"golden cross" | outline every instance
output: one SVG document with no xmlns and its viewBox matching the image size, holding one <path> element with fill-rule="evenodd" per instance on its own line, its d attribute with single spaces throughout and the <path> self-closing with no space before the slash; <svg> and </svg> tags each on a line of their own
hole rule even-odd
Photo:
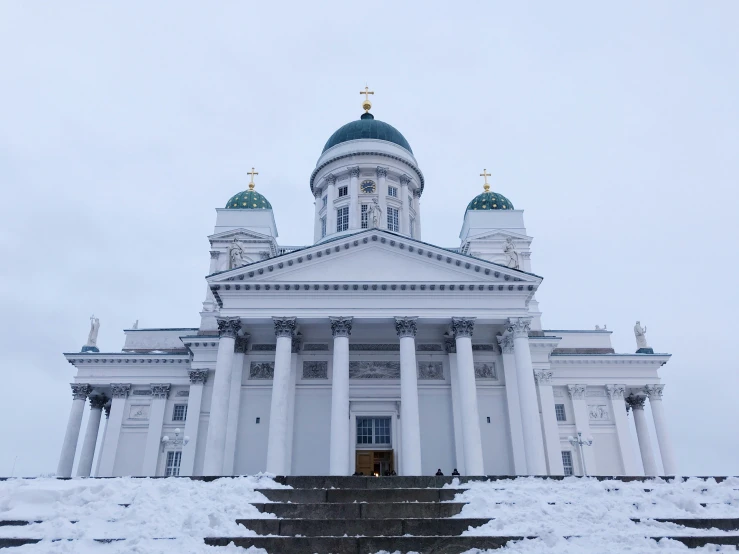
<svg viewBox="0 0 739 554">
<path fill-rule="evenodd" d="M 364 91 L 360 91 L 360 94 L 365 94 L 365 101 L 368 101 L 368 95 L 373 94 L 371 95 L 375 95 L 373 91 L 369 91 L 368 86 L 366 86 Z"/>
<path fill-rule="evenodd" d="M 485 180 L 484 184 L 484 188 L 486 191 L 489 190 L 490 186 L 488 183 L 487 178 L 488 177 L 492 175 L 489 173 L 487 173 L 486 169 L 484 169 L 482 174 L 479 175 L 482 176 L 483 176 Z"/>
<path fill-rule="evenodd" d="M 255 184 L 254 183 L 254 175 L 258 175 L 258 172 L 255 172 L 254 167 L 252 167 L 251 171 L 246 173 L 251 176 L 250 177 L 250 181 L 249 186 L 250 190 L 254 188 Z"/>
</svg>

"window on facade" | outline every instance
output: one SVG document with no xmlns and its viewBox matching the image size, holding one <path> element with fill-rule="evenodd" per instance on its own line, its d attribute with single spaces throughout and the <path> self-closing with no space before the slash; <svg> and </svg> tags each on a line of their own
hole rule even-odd
<svg viewBox="0 0 739 554">
<path fill-rule="evenodd" d="M 182 451 L 169 451 L 167 453 L 165 473 L 166 476 L 179 476 Z"/>
<path fill-rule="evenodd" d="M 348 229 L 349 217 L 349 207 L 345 206 L 337 209 L 337 232 L 345 231 Z"/>
<path fill-rule="evenodd" d="M 187 404 L 177 404 L 174 406 L 172 420 L 175 421 L 185 421 L 187 413 Z"/>
<path fill-rule="evenodd" d="M 361 207 L 361 229 L 365 229 L 369 227 L 368 214 L 369 205 L 367 204 L 362 204 Z"/>
<path fill-rule="evenodd" d="M 415 220 L 412 218 L 410 218 L 409 225 L 410 235 L 413 239 L 414 235 L 414 230 Z"/>
<path fill-rule="evenodd" d="M 325 237 L 326 235 L 327 226 L 326 225 L 326 218 L 324 217 L 325 218 L 321 218 L 321 238 Z"/>
<path fill-rule="evenodd" d="M 556 418 L 557 421 L 566 421 L 566 415 L 565 408 L 564 404 L 555 404 L 555 408 Z"/>
<path fill-rule="evenodd" d="M 357 417 L 357 445 L 391 445 L 391 418 L 387 417 L 378 418 L 362 417 Z"/>
<path fill-rule="evenodd" d="M 326 208 L 327 204 L 327 195 L 324 195 L 322 198 L 322 208 Z"/>
<path fill-rule="evenodd" d="M 571 451 L 563 451 L 561 452 L 564 471 L 564 475 L 567 476 L 574 475 L 574 469 Z"/>
<path fill-rule="evenodd" d="M 388 230 L 396 232 L 400 231 L 399 230 L 399 211 L 397 208 L 389 207 L 387 209 L 387 224 Z"/>
<path fill-rule="evenodd" d="M 388 187 L 388 196 L 395 197 L 399 196 L 398 195 L 398 191 L 397 187 L 389 186 Z"/>
<path fill-rule="evenodd" d="M 340 197 L 347 196 L 348 194 L 348 186 L 340 186 L 342 187 L 338 187 L 338 196 Z"/>
</svg>

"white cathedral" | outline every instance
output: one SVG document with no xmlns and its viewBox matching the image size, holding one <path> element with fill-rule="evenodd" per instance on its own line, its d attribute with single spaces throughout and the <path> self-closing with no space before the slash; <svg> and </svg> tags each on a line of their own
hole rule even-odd
<svg viewBox="0 0 739 554">
<path fill-rule="evenodd" d="M 662 405 L 663 386 L 658 370 L 671 356 L 652 352 L 637 321 L 637 352 L 614 353 L 609 330 L 543 330 L 536 293 L 543 279 L 531 270 L 531 237 L 526 232 L 522 213 L 503 195 L 490 191 L 485 170 L 484 192 L 470 201 L 461 224 L 459 247 L 449 248 L 422 242 L 421 201 L 426 181 L 409 143 L 397 129 L 372 117 L 366 90 L 363 116 L 331 134 L 308 181 L 315 201 L 314 244 L 300 247 L 280 246 L 272 206 L 255 188 L 253 168 L 248 189 L 233 196 L 216 214 L 205 297 L 198 328 L 128 328 L 121 352 L 102 353 L 95 346 L 99 323 L 94 318 L 87 346 L 64 357 L 77 369 L 72 386 L 73 402 L 56 474 L 86 476 L 238 475 L 265 472 L 281 475 L 430 475 L 457 471 L 462 475 L 671 475 L 677 472 Z M 83 413 L 89 398 L 90 412 L 84 436 L 80 438 Z M 647 399 L 651 407 L 656 445 L 644 409 Z M 632 440 L 632 418 L 638 440 Z"/>
</svg>

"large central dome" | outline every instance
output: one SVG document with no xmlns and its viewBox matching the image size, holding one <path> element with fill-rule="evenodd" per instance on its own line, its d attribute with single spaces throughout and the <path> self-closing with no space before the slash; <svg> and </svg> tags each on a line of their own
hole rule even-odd
<svg viewBox="0 0 739 554">
<path fill-rule="evenodd" d="M 362 114 L 360 120 L 353 121 L 343 126 L 333 133 L 324 146 L 323 152 L 336 145 L 347 141 L 363 139 L 374 139 L 387 141 L 398 145 L 405 149 L 412 154 L 412 150 L 408 142 L 402 134 L 392 126 L 384 122 L 374 119 L 373 115 L 369 113 Z"/>
</svg>

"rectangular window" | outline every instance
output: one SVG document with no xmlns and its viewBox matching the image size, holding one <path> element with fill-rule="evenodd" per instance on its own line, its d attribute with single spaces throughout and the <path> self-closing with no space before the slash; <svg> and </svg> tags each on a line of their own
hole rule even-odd
<svg viewBox="0 0 739 554">
<path fill-rule="evenodd" d="M 409 224 L 410 234 L 411 238 L 414 238 L 414 230 L 415 220 L 412 218 L 410 218 Z"/>
<path fill-rule="evenodd" d="M 399 232 L 399 211 L 397 208 L 389 207 L 387 209 L 387 226 L 389 231 Z"/>
<path fill-rule="evenodd" d="M 348 230 L 349 216 L 349 207 L 345 206 L 337 209 L 337 232 L 345 231 Z"/>
<path fill-rule="evenodd" d="M 165 475 L 168 476 L 179 476 L 182 451 L 169 451 L 167 453 Z"/>
<path fill-rule="evenodd" d="M 565 408 L 564 404 L 555 404 L 555 408 L 556 418 L 557 421 L 566 421 L 566 415 Z"/>
<path fill-rule="evenodd" d="M 322 198 L 322 208 L 326 208 L 327 204 L 327 195 L 324 195 Z"/>
<path fill-rule="evenodd" d="M 361 207 L 361 229 L 365 229 L 369 228 L 368 213 L 369 205 L 367 204 L 362 204 Z"/>
<path fill-rule="evenodd" d="M 397 187 L 389 186 L 388 187 L 388 196 L 395 197 L 397 198 L 398 194 L 398 190 Z"/>
<path fill-rule="evenodd" d="M 391 445 L 391 418 L 387 417 L 376 418 L 364 417 L 357 417 L 357 445 Z"/>
<path fill-rule="evenodd" d="M 348 195 L 348 186 L 340 186 L 342 187 L 338 187 L 338 195 L 339 197 L 343 197 Z"/>
<path fill-rule="evenodd" d="M 185 421 L 187 413 L 187 404 L 177 404 L 174 406 L 172 420 L 175 421 Z"/>
<path fill-rule="evenodd" d="M 573 464 L 572 455 L 571 451 L 563 451 L 561 452 L 564 471 L 564 476 L 569 476 L 574 475 L 574 469 Z"/>
<path fill-rule="evenodd" d="M 325 237 L 326 235 L 327 228 L 326 223 L 326 218 L 324 217 L 322 218 L 321 219 L 321 238 Z"/>
</svg>

